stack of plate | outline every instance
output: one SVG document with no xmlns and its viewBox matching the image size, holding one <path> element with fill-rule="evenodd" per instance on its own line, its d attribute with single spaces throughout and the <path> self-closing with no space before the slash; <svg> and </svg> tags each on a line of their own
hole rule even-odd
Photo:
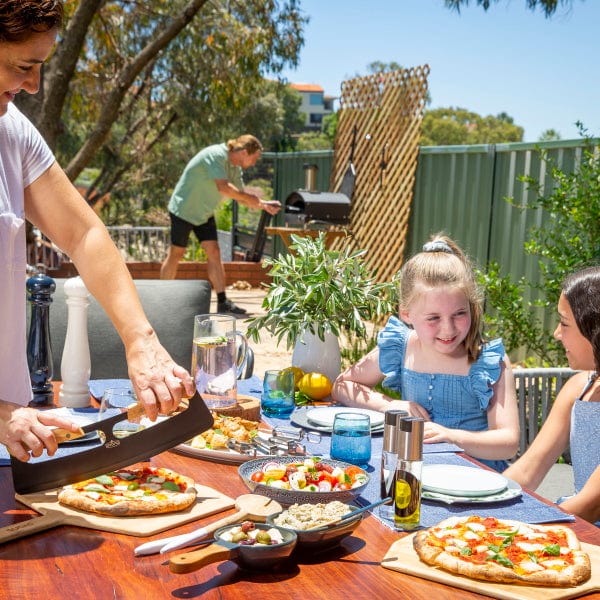
<svg viewBox="0 0 600 600">
<path fill-rule="evenodd" d="M 298 410 L 293 413 L 290 420 L 295 424 L 302 427 L 328 433 L 332 432 L 334 417 L 339 413 L 352 413 L 365 414 L 369 416 L 371 424 L 371 432 L 374 433 L 382 432 L 384 425 L 384 414 L 380 412 L 364 409 L 337 406 L 335 407 L 317 407 L 304 410 Z"/>
<path fill-rule="evenodd" d="M 515 482 L 494 471 L 489 471 L 475 467 L 462 466 L 450 464 L 432 464 L 423 466 L 422 481 L 422 498 L 439 501 L 447 504 L 462 503 L 479 503 L 500 502 L 520 496 L 522 492 L 521 487 Z"/>
</svg>

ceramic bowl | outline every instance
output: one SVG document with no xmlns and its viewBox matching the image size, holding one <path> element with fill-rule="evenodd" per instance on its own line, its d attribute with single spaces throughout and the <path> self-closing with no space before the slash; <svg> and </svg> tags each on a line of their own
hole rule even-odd
<svg viewBox="0 0 600 600">
<path fill-rule="evenodd" d="M 310 530 L 299 530 L 279 525 L 277 527 L 295 532 L 297 536 L 296 551 L 318 551 L 338 545 L 342 540 L 350 535 L 359 525 L 364 515 L 369 513 L 361 513 L 340 523 L 323 528 L 319 528 Z M 267 524 L 274 524 L 277 517 L 281 512 L 267 517 Z M 348 504 L 353 511 L 359 507 L 353 504 Z"/>
<path fill-rule="evenodd" d="M 284 505 L 312 503 L 325 503 L 337 500 L 348 504 L 365 489 L 369 482 L 369 476 L 365 471 L 366 479 L 365 484 L 346 490 L 332 491 L 328 492 L 293 490 L 281 489 L 252 481 L 251 477 L 252 473 L 262 470 L 267 463 L 275 462 L 285 464 L 301 463 L 304 458 L 296 456 L 276 457 L 270 456 L 252 460 L 240 465 L 238 472 L 243 481 L 252 492 L 269 497 Z M 333 467 L 345 469 L 354 465 L 340 461 L 324 459 L 320 461 Z"/>
</svg>

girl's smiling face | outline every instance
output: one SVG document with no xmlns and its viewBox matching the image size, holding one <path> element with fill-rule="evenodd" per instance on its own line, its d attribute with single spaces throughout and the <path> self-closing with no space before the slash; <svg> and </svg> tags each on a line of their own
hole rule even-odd
<svg viewBox="0 0 600 600">
<path fill-rule="evenodd" d="M 42 33 L 33 33 L 24 42 L 0 42 L 0 116 L 5 115 L 9 103 L 13 101 L 17 93 L 23 90 L 31 94 L 36 94 L 39 88 L 41 65 L 49 54 L 56 40 L 57 30 L 53 29 Z"/>
<path fill-rule="evenodd" d="M 418 284 L 413 301 L 406 311 L 400 311 L 401 318 L 414 329 L 420 341 L 424 346 L 428 346 L 438 352 L 448 355 L 459 355 L 465 352 L 463 342 L 469 331 L 471 324 L 471 317 L 468 299 L 462 289 L 456 287 L 442 286 L 428 288 Z"/>
<path fill-rule="evenodd" d="M 556 340 L 560 341 L 565 349 L 567 359 L 570 367 L 576 370 L 594 370 L 594 363 L 593 350 L 590 341 L 582 334 L 577 325 L 569 303 L 562 293 L 558 302 L 559 322 L 554 332 L 554 336 Z"/>
</svg>

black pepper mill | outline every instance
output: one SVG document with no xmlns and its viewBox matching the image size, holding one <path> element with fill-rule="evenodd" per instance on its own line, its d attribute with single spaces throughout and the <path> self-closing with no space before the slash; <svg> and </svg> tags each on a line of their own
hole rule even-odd
<svg viewBox="0 0 600 600">
<path fill-rule="evenodd" d="M 49 321 L 49 307 L 52 301 L 51 297 L 56 288 L 55 282 L 51 277 L 40 273 L 29 278 L 26 283 L 26 287 L 29 294 L 29 301 L 31 305 L 31 316 L 27 344 L 27 358 L 32 386 L 33 398 L 29 405 L 36 407 L 49 406 L 53 404 L 53 388 L 52 384 L 53 370 L 53 365 Z"/>
</svg>

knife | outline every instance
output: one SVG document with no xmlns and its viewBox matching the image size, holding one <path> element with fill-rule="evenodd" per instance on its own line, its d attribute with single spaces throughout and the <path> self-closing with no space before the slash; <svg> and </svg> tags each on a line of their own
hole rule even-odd
<svg viewBox="0 0 600 600">
<path fill-rule="evenodd" d="M 107 425 L 116 423 L 126 419 L 129 421 L 135 421 L 145 414 L 144 406 L 140 403 L 134 403 L 124 411 L 108 419 L 94 422 L 80 428 L 75 432 L 61 428 L 56 428 L 52 430 L 54 436 L 58 444 L 79 439 L 89 433 L 101 429 Z"/>
</svg>

